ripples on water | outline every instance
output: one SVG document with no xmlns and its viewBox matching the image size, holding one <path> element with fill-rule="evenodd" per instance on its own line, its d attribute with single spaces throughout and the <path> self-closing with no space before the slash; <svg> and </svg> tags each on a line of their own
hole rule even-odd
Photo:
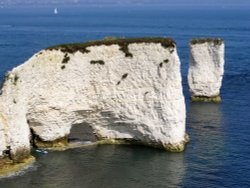
<svg viewBox="0 0 250 188">
<path fill-rule="evenodd" d="M 70 150 L 63 152 L 51 152 L 47 155 L 36 154 L 37 160 L 34 166 L 19 176 L 0 180 L 0 187 L 6 188 L 19 187 L 50 187 L 85 187 L 89 188 L 94 187 L 110 188 L 129 187 L 250 187 L 250 153 L 249 149 L 250 143 L 250 131 L 249 127 L 250 117 L 250 102 L 249 98 L 250 84 L 250 43 L 250 14 L 247 9 L 233 8 L 229 9 L 211 8 L 187 8 L 177 9 L 157 6 L 153 7 L 105 7 L 101 8 L 87 7 L 59 7 L 60 15 L 53 16 L 53 8 L 46 7 L 37 9 L 30 8 L 14 9 L 1 9 L 0 16 L 0 74 L 2 78 L 4 73 L 26 60 L 37 51 L 48 46 L 62 43 L 75 42 L 98 39 L 108 36 L 126 37 L 159 36 L 169 36 L 176 39 L 178 50 L 182 63 L 183 83 L 187 106 L 187 128 L 191 141 L 185 152 L 176 154 L 150 148 L 137 146 L 93 146 L 81 149 Z M 221 37 L 225 39 L 226 49 L 226 57 L 225 74 L 221 93 L 223 102 L 219 104 L 190 103 L 189 98 L 186 78 L 188 62 L 188 41 L 193 37 Z"/>
</svg>

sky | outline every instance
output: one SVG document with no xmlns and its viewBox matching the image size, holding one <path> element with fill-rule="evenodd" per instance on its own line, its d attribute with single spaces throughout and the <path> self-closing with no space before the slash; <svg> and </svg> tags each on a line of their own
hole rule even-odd
<svg viewBox="0 0 250 188">
<path fill-rule="evenodd" d="M 91 4 L 103 5 L 108 4 L 117 4 L 121 5 L 126 4 L 156 4 L 175 5 L 204 5 L 208 6 L 215 5 L 225 6 L 229 5 L 234 6 L 238 5 L 239 6 L 250 5 L 250 0 L 0 0 L 0 5 L 2 6 L 15 5 L 36 5 L 41 4 L 39 5 L 45 4 L 43 5 L 54 4 L 82 4 L 86 5 Z"/>
</svg>

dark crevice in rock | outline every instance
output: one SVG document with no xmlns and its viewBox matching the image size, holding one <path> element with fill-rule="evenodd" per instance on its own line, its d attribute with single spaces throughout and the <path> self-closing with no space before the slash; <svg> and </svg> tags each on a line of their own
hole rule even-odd
<svg viewBox="0 0 250 188">
<path fill-rule="evenodd" d="M 16 84 L 19 78 L 17 75 L 15 75 L 14 80 L 14 81 Z"/>
<path fill-rule="evenodd" d="M 168 63 L 170 61 L 167 59 L 163 61 L 165 62 L 163 63 Z"/>
<path fill-rule="evenodd" d="M 18 75 L 15 75 L 12 81 L 13 85 L 15 85 L 16 86 L 19 79 Z"/>
<path fill-rule="evenodd" d="M 121 81 L 118 81 L 116 85 L 120 85 Z"/>
<path fill-rule="evenodd" d="M 167 59 L 165 60 L 159 64 L 159 67 L 162 68 L 164 63 L 165 64 L 166 64 L 170 61 Z"/>
<path fill-rule="evenodd" d="M 37 148 L 36 144 L 35 143 L 35 142 L 38 138 L 39 137 L 35 134 L 33 129 L 31 128 L 30 127 L 31 138 L 30 136 L 30 141 L 31 145 L 33 148 Z M 29 123 L 29 121 L 26 122 Z"/>
<path fill-rule="evenodd" d="M 170 48 L 169 51 L 171 54 L 174 52 L 174 48 Z"/>
<path fill-rule="evenodd" d="M 116 85 L 120 85 L 121 81 L 127 78 L 128 74 L 129 73 L 124 73 L 126 74 L 123 74 L 120 81 L 118 81 Z"/>
<path fill-rule="evenodd" d="M 9 73 L 5 73 L 3 80 L 0 84 L 0 96 L 2 93 L 2 89 L 3 87 L 5 82 L 9 80 Z"/>
<path fill-rule="evenodd" d="M 106 63 L 102 60 L 98 60 L 94 61 L 96 60 L 92 60 L 91 59 L 90 64 L 97 64 L 104 65 Z"/>
<path fill-rule="evenodd" d="M 124 75 L 123 73 L 122 80 L 127 78 L 128 74 L 129 73 L 125 73 Z"/>
<path fill-rule="evenodd" d="M 10 160 L 12 160 L 11 153 L 11 146 L 7 146 L 6 148 L 7 149 L 3 151 L 3 155 L 5 159 L 6 158 Z"/>
<path fill-rule="evenodd" d="M 67 53 L 64 55 L 63 61 L 62 59 L 62 64 L 67 64 L 70 59 L 70 58 Z"/>
</svg>

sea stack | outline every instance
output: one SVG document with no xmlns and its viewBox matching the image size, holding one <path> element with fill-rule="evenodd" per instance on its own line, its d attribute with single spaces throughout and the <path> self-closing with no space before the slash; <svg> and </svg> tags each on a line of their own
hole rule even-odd
<svg viewBox="0 0 250 188">
<path fill-rule="evenodd" d="M 172 39 L 162 38 L 144 38 L 142 39 L 112 39 L 83 43 L 62 45 L 48 48 L 37 53 L 26 62 L 14 69 L 6 75 L 0 98 L 0 156 L 7 155 L 11 160 L 19 161 L 29 156 L 31 144 L 41 147 L 65 147 L 68 143 L 68 136 L 75 125 L 88 125 L 92 128 L 92 132 L 100 144 L 109 144 L 124 143 L 141 144 L 165 149 L 176 152 L 182 151 L 187 140 L 185 129 L 185 123 L 186 113 L 181 81 L 180 62 L 176 49 L 176 44 Z"/>
<path fill-rule="evenodd" d="M 217 102 L 221 101 L 220 93 L 220 89 L 222 84 L 222 80 L 224 72 L 224 41 L 218 38 L 212 39 L 214 38 L 200 38 L 198 39 L 192 39 L 190 42 L 190 59 L 188 75 L 188 80 L 191 96 L 191 101 Z"/>
</svg>

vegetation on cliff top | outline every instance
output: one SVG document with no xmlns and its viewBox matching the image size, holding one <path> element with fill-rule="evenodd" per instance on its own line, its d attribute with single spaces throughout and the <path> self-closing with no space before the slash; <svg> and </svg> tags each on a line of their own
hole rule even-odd
<svg viewBox="0 0 250 188">
<path fill-rule="evenodd" d="M 54 46 L 47 48 L 47 50 L 60 50 L 65 53 L 74 53 L 78 51 L 82 52 L 83 53 L 88 53 L 89 51 L 87 48 L 91 46 L 95 46 L 106 45 L 108 46 L 113 45 L 118 45 L 120 46 L 120 50 L 124 52 L 126 57 L 132 57 L 133 55 L 129 52 L 128 47 L 129 44 L 136 43 L 160 43 L 163 47 L 167 48 L 172 47 L 170 48 L 175 48 L 176 44 L 174 40 L 169 38 L 117 38 L 107 37 L 102 40 L 86 42 L 84 43 L 77 43 L 65 44 Z"/>
<path fill-rule="evenodd" d="M 208 43 L 206 42 L 210 43 L 214 43 L 216 45 L 221 45 L 224 41 L 223 39 L 219 38 L 195 38 L 191 40 L 190 43 L 190 44 L 194 45 L 197 44 Z"/>
</svg>

